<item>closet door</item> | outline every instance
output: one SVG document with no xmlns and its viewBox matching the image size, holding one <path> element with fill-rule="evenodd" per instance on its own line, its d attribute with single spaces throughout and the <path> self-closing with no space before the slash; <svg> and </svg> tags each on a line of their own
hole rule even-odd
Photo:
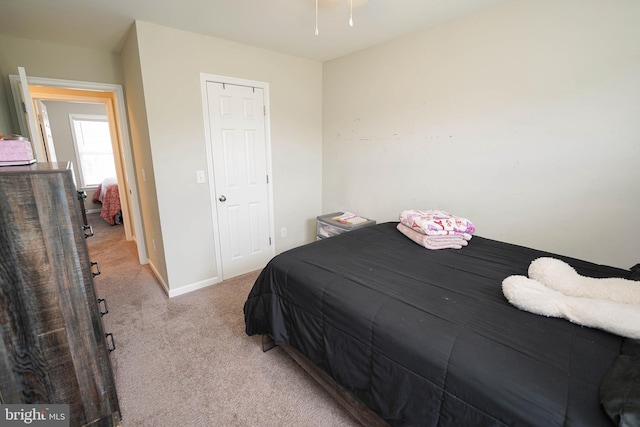
<svg viewBox="0 0 640 427">
<path fill-rule="evenodd" d="M 217 272 L 225 279 L 264 267 L 273 256 L 274 252 L 270 234 L 271 230 L 266 130 L 266 111 L 263 88 L 208 81 L 206 85 L 209 132 L 210 130 L 217 222 L 214 227 L 219 233 L 219 253 L 222 272 Z"/>
</svg>

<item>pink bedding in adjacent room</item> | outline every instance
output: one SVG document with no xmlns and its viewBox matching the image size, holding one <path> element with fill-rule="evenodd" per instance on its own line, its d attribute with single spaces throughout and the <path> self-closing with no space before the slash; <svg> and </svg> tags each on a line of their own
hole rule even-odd
<svg viewBox="0 0 640 427">
<path fill-rule="evenodd" d="M 111 225 L 116 224 L 116 215 L 120 212 L 121 208 L 118 186 L 117 182 L 115 178 L 107 178 L 100 184 L 98 186 L 94 194 L 92 199 L 94 203 L 101 203 L 102 207 L 100 216 Z"/>
</svg>

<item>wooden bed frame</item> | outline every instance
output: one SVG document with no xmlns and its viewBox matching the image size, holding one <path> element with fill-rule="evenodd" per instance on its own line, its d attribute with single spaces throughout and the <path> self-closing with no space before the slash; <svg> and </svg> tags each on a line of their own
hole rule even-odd
<svg viewBox="0 0 640 427">
<path fill-rule="evenodd" d="M 288 345 L 280 345 L 279 347 L 290 357 L 323 388 L 345 409 L 362 425 L 368 427 L 389 427 L 389 425 L 351 393 L 339 384 L 325 372 L 312 363 L 309 359 L 296 349 Z M 268 335 L 262 335 L 262 341 L 263 351 L 265 352 L 270 350 L 276 346 L 272 337 Z"/>
</svg>

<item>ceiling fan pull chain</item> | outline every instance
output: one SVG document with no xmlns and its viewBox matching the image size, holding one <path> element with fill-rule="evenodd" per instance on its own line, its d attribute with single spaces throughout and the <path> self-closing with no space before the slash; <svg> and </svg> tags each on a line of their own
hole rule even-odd
<svg viewBox="0 0 640 427">
<path fill-rule="evenodd" d="M 350 11 L 349 26 L 352 27 L 353 27 L 353 0 L 350 0 Z"/>
<path fill-rule="evenodd" d="M 319 33 L 318 28 L 318 0 L 315 0 L 315 34 L 317 37 Z"/>
</svg>

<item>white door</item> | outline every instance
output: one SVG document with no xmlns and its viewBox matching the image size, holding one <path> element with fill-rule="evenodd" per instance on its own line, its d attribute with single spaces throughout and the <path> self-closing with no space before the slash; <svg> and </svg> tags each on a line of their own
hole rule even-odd
<svg viewBox="0 0 640 427">
<path fill-rule="evenodd" d="M 20 90 L 21 100 L 24 110 L 26 125 L 26 131 L 24 136 L 28 137 L 31 142 L 34 155 L 38 161 L 43 162 L 49 161 L 43 148 L 39 135 L 36 117 L 33 107 L 28 85 L 28 81 L 25 69 L 22 67 L 18 67 L 18 69 L 20 80 Z"/>
<path fill-rule="evenodd" d="M 219 275 L 224 279 L 263 268 L 273 255 L 270 236 L 269 195 L 265 125 L 264 89 L 245 86 L 212 82 L 208 81 L 206 86 L 211 141 L 215 199 L 216 206 L 219 238 L 219 251 L 222 271 Z"/>
<path fill-rule="evenodd" d="M 41 99 L 34 100 L 36 108 L 36 112 L 38 120 L 38 125 L 41 130 L 41 134 L 46 152 L 47 158 L 50 162 L 56 162 L 57 160 L 51 127 L 49 119 L 47 107 Z"/>
</svg>

